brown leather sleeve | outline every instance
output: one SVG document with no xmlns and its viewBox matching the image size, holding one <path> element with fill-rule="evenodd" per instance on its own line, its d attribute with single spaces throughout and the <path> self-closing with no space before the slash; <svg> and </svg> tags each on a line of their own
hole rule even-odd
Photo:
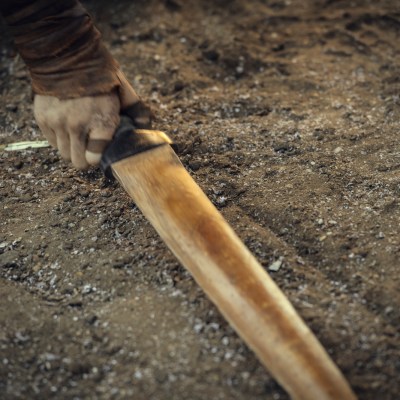
<svg viewBox="0 0 400 400">
<path fill-rule="evenodd" d="M 82 5 L 76 0 L 0 0 L 0 10 L 13 36 L 17 49 L 29 69 L 31 75 L 33 91 L 38 94 L 55 96 L 61 99 L 108 93 L 121 84 L 115 72 L 119 67 L 102 42 L 100 32 L 95 28 L 91 17 Z"/>
</svg>

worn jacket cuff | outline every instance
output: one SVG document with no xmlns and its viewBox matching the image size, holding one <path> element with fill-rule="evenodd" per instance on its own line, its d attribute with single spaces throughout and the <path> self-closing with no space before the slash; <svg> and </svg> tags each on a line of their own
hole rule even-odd
<svg viewBox="0 0 400 400">
<path fill-rule="evenodd" d="M 31 74 L 33 91 L 38 94 L 49 95 L 62 99 L 108 93 L 120 85 L 116 72 L 118 65 L 102 42 L 100 33 L 95 27 L 91 17 L 82 5 L 76 0 L 53 1 L 55 0 L 15 1 L 2 0 L 0 8 L 13 36 L 18 51 L 25 62 Z"/>
</svg>

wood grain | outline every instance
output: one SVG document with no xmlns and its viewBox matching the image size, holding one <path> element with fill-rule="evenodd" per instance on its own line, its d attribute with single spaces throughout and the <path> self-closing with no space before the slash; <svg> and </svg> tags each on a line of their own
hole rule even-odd
<svg viewBox="0 0 400 400">
<path fill-rule="evenodd" d="M 184 168 L 171 148 L 165 145 L 112 164 L 113 173 L 182 264 L 186 267 L 211 300 L 271 373 L 289 393 L 294 400 L 348 400 L 356 398 L 343 376 L 315 337 L 296 312 L 285 296 L 253 256 Z"/>
</svg>

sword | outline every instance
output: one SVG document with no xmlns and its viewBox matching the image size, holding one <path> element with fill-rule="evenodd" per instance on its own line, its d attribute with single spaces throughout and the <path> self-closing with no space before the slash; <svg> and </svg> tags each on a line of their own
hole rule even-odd
<svg viewBox="0 0 400 400">
<path fill-rule="evenodd" d="M 171 146 L 172 142 L 165 133 L 152 130 L 136 129 L 128 117 L 122 117 L 120 126 L 117 130 L 113 140 L 103 154 L 101 165 L 107 176 L 116 178 L 181 263 L 189 272 L 226 319 L 278 382 L 283 386 L 294 400 L 353 400 L 357 398 L 342 374 L 314 335 L 294 309 L 290 302 L 254 257 L 185 169 Z"/>
</svg>

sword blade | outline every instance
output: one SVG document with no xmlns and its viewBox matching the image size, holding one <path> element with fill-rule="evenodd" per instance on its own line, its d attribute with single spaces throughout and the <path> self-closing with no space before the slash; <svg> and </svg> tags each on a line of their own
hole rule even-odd
<svg viewBox="0 0 400 400">
<path fill-rule="evenodd" d="M 115 176 L 181 263 L 187 269 L 232 326 L 254 352 L 263 364 L 294 399 L 321 400 L 348 400 L 356 398 L 345 379 L 316 338 L 294 309 L 286 297 L 242 242 L 185 169 L 170 146 L 163 145 L 113 163 L 111 167 Z"/>
</svg>

